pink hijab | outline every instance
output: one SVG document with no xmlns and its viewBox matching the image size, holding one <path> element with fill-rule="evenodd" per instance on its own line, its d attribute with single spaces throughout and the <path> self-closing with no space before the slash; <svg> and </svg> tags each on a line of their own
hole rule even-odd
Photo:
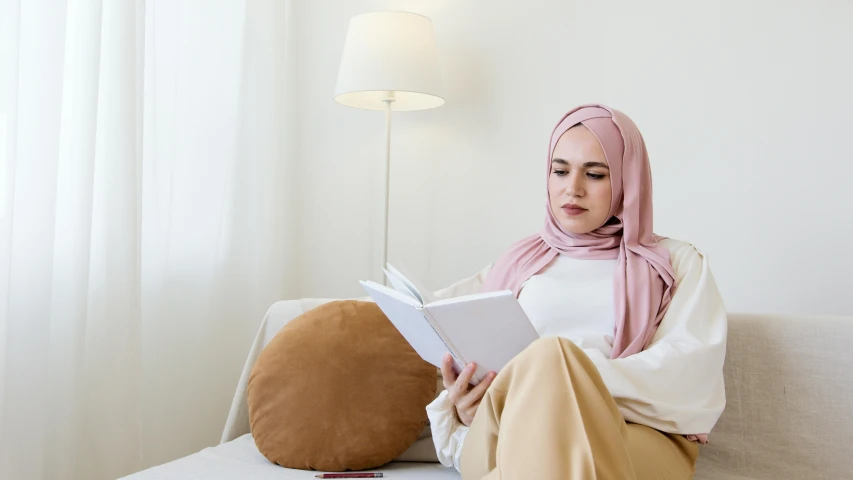
<svg viewBox="0 0 853 480">
<path fill-rule="evenodd" d="M 597 104 L 578 107 L 563 117 L 552 133 L 546 166 L 546 182 L 551 169 L 551 160 L 557 141 L 570 128 L 580 123 L 590 130 L 601 144 L 610 168 L 612 195 L 609 220 L 592 232 L 579 235 L 566 232 L 552 215 L 546 190 L 546 219 L 544 229 L 539 233 L 523 239 L 514 245 L 498 259 L 485 281 L 483 292 L 510 289 L 517 297 L 523 283 L 544 268 L 560 253 L 579 259 L 618 259 L 614 282 L 615 328 L 612 358 L 621 358 L 637 353 L 648 347 L 670 303 L 674 284 L 674 275 L 667 250 L 658 243 L 661 238 L 653 233 L 652 187 L 650 165 L 644 141 L 636 125 L 624 114 L 612 108 Z"/>
</svg>

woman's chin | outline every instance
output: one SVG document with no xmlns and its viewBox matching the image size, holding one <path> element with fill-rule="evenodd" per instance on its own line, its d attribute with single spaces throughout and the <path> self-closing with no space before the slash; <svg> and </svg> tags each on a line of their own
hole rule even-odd
<svg viewBox="0 0 853 480">
<path fill-rule="evenodd" d="M 564 231 L 570 234 L 580 235 L 592 232 L 595 228 L 594 226 L 590 226 L 587 222 L 583 222 L 568 220 L 562 220 L 560 223 Z"/>
</svg>

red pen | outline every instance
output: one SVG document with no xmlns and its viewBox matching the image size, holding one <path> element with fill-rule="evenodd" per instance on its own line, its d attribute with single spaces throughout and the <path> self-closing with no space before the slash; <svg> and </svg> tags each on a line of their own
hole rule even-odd
<svg viewBox="0 0 853 480">
<path fill-rule="evenodd" d="M 351 478 L 382 478 L 384 477 L 383 473 L 357 472 L 351 472 L 347 473 L 327 473 L 314 476 L 317 478 L 328 479 Z"/>
</svg>

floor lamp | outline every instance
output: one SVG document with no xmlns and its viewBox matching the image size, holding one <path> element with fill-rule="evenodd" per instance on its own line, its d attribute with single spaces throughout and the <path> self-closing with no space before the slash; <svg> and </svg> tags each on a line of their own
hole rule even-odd
<svg viewBox="0 0 853 480">
<path fill-rule="evenodd" d="M 384 212 L 382 234 L 383 241 L 381 264 L 374 264 L 376 281 L 383 281 L 382 268 L 387 264 L 388 248 L 388 221 L 389 199 L 391 112 L 429 109 L 443 105 L 441 72 L 432 23 L 428 17 L 408 12 L 390 11 L 381 11 L 358 15 L 350 19 L 335 91 L 335 100 L 344 105 L 355 108 L 385 112 Z"/>
</svg>

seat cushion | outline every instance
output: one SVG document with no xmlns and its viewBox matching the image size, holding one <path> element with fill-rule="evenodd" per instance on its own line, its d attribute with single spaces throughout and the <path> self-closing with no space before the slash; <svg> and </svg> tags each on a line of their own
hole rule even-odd
<svg viewBox="0 0 853 480">
<path fill-rule="evenodd" d="M 252 369 L 247 390 L 251 430 L 260 452 L 271 461 L 290 468 L 336 471 L 370 469 L 387 463 L 404 452 L 418 439 L 427 421 L 425 407 L 435 396 L 436 384 L 434 367 L 420 358 L 375 303 L 347 300 L 327 303 L 299 316 L 283 327 L 263 350 Z"/>
<path fill-rule="evenodd" d="M 258 450 L 251 435 L 247 434 L 232 441 L 205 449 L 195 454 L 127 476 L 119 480 L 243 480 L 247 479 L 260 480 L 313 480 L 318 472 L 288 469 L 272 463 L 265 458 Z M 382 472 L 389 478 L 396 480 L 459 480 L 459 474 L 454 470 L 435 463 L 417 463 L 395 462 L 370 471 Z"/>
</svg>

